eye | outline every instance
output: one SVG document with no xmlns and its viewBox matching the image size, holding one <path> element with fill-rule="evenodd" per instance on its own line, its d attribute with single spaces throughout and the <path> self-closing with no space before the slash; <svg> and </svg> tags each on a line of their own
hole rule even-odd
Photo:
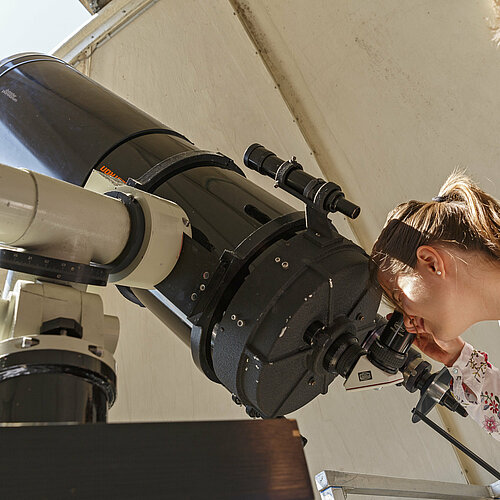
<svg viewBox="0 0 500 500">
<path fill-rule="evenodd" d="M 399 290 L 395 290 L 393 293 L 393 297 L 394 301 L 402 311 L 403 308 L 402 299 L 403 299 L 403 295 L 401 291 Z"/>
</svg>

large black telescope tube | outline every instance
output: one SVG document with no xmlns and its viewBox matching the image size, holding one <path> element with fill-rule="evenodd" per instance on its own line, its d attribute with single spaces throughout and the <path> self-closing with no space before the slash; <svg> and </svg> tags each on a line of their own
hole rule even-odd
<svg viewBox="0 0 500 500">
<path fill-rule="evenodd" d="M 0 162 L 12 166 L 26 168 L 82 186 L 94 168 L 123 181 L 140 178 L 153 167 L 174 157 L 180 160 L 167 165 L 159 182 L 151 184 L 149 190 L 180 205 L 187 213 L 192 223 L 194 248 L 189 249 L 199 269 L 210 275 L 224 251 L 233 251 L 243 240 L 268 221 L 293 212 L 292 208 L 244 178 L 240 169 L 222 155 L 203 154 L 185 138 L 77 71 L 65 62 L 50 56 L 38 54 L 23 54 L 0 61 Z M 183 281 L 190 290 L 178 291 L 172 299 L 176 306 L 186 315 L 190 314 L 196 301 L 191 298 L 203 282 L 191 284 L 184 273 Z"/>
<path fill-rule="evenodd" d="M 341 334 L 348 322 L 361 340 L 372 328 L 380 296 L 368 286 L 368 258 L 361 248 L 342 237 L 332 225 L 330 235 L 321 235 L 307 229 L 304 215 L 245 178 L 242 171 L 225 155 L 199 150 L 182 135 L 170 129 L 56 58 L 38 54 L 22 54 L 0 62 L 0 162 L 36 171 L 83 186 L 93 169 L 177 203 L 188 215 L 192 228 L 192 238 L 185 237 L 179 261 L 171 274 L 149 293 L 190 328 L 190 343 L 194 361 L 209 378 L 224 385 L 250 413 L 270 417 L 286 414 L 302 406 L 327 389 L 335 375 L 322 368 L 330 340 L 310 343 L 306 334 L 312 325 L 323 325 L 330 337 Z"/>
<path fill-rule="evenodd" d="M 160 134 L 172 154 L 195 148 L 183 137 L 75 70 L 63 61 L 47 55 L 26 53 L 14 56 L 0 61 L 0 138 L 1 144 L 0 161 L 7 165 L 28 169 L 79 185 L 83 184 L 91 169 L 97 166 L 104 156 L 124 142 L 133 138 L 153 134 Z M 141 157 L 133 156 L 129 162 L 136 164 Z M 150 165 L 144 164 L 137 167 L 147 170 Z"/>
</svg>

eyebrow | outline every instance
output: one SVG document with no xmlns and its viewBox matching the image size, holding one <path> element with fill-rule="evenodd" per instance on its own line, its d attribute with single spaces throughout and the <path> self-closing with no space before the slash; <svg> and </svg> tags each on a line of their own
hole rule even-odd
<svg viewBox="0 0 500 500">
<path fill-rule="evenodd" d="M 396 299 L 393 293 L 388 292 L 385 288 L 381 286 L 381 288 L 383 291 L 383 295 L 389 303 L 389 305 L 403 312 L 403 308 L 401 304 Z M 396 290 L 397 289 L 393 290 L 396 291 Z"/>
<path fill-rule="evenodd" d="M 395 298 L 393 293 L 391 293 L 383 286 L 378 278 L 376 280 L 377 285 L 382 292 L 382 294 L 387 304 L 387 305 L 403 312 L 403 308 L 402 307 Z M 394 292 L 398 289 L 393 289 Z"/>
</svg>

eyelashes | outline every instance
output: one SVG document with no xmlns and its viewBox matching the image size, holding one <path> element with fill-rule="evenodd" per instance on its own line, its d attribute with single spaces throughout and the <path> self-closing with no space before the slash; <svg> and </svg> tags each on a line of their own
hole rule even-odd
<svg viewBox="0 0 500 500">
<path fill-rule="evenodd" d="M 397 310 L 402 313 L 404 312 L 402 309 L 401 305 L 396 302 L 393 297 L 392 297 L 385 292 L 383 293 L 383 297 L 382 299 L 385 304 L 386 305 L 390 308 Z"/>
<path fill-rule="evenodd" d="M 393 303 L 397 306 L 395 307 L 399 309 L 403 312 L 402 294 L 403 293 L 399 290 L 394 290 L 392 298 Z"/>
</svg>

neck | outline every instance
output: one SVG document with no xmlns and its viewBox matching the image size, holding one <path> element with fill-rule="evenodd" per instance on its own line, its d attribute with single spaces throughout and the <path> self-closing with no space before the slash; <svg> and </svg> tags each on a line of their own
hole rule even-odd
<svg viewBox="0 0 500 500">
<path fill-rule="evenodd" d="M 480 262 L 475 269 L 470 269 L 466 276 L 466 283 L 463 283 L 464 294 L 472 307 L 472 312 L 475 322 L 492 320 L 500 320 L 500 262 Z"/>
</svg>

